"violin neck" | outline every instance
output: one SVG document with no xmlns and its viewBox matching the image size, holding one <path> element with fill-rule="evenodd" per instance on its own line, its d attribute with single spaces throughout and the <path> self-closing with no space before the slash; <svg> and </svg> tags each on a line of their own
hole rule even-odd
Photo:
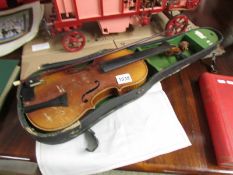
<svg viewBox="0 0 233 175">
<path fill-rule="evenodd" d="M 104 62 L 100 66 L 103 72 L 108 72 L 115 69 L 125 66 L 132 63 L 146 58 L 151 56 L 163 53 L 167 51 L 173 47 L 175 47 L 166 42 L 165 42 L 160 45 L 160 46 L 149 49 L 143 50 L 145 51 L 135 52 L 132 54 L 121 57 L 120 58 Z"/>
<path fill-rule="evenodd" d="M 161 32 L 161 33 L 154 34 L 150 36 L 134 42 L 124 45 L 121 47 L 114 49 L 109 49 L 101 51 L 85 56 L 71 60 L 54 63 L 44 64 L 39 67 L 44 70 L 53 69 L 58 69 L 64 66 L 72 66 L 78 64 L 80 64 L 91 61 L 104 56 L 117 52 L 121 50 L 129 48 L 136 45 L 140 46 L 142 44 L 151 40 L 156 37 L 161 36 L 165 34 L 165 32 Z"/>
</svg>

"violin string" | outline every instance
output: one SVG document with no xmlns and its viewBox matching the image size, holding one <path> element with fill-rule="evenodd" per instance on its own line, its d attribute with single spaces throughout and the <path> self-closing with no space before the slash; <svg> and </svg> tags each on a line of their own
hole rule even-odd
<svg viewBox="0 0 233 175">
<path fill-rule="evenodd" d="M 124 49 L 129 48 L 138 44 L 142 44 L 156 38 L 156 37 L 165 35 L 167 31 L 166 29 L 165 31 L 158 33 L 156 33 L 152 35 L 136 41 L 131 43 L 129 43 L 118 48 L 109 50 L 108 51 L 101 54 L 95 55 L 95 53 L 90 55 L 85 56 L 80 58 L 74 59 L 76 60 L 65 61 L 63 65 L 60 61 L 61 65 L 59 67 L 56 65 L 60 63 L 54 63 L 41 65 L 40 70 L 43 71 L 39 76 L 46 75 L 64 70 L 80 64 L 91 61 L 98 58 L 114 53 Z M 33 75 L 35 76 L 28 76 L 30 77 L 23 79 L 25 80 L 21 80 L 21 83 L 26 82 L 32 78 L 33 77 L 37 77 L 37 75 Z M 53 66 L 54 65 L 56 66 Z"/>
<path fill-rule="evenodd" d="M 105 56 L 109 54 L 111 54 L 118 51 L 128 48 L 137 44 L 141 44 L 146 42 L 150 40 L 159 36 L 161 36 L 165 34 L 165 30 L 164 32 L 154 34 L 150 36 L 139 40 L 122 46 L 114 49 L 109 50 L 103 53 L 99 54 L 96 55 L 95 53 L 82 57 L 76 59 L 63 62 L 52 63 L 50 64 L 45 64 L 41 65 L 40 69 L 56 68 L 56 67 L 64 66 L 72 64 L 80 64 L 86 62 L 88 62 L 101 57 Z"/>
</svg>

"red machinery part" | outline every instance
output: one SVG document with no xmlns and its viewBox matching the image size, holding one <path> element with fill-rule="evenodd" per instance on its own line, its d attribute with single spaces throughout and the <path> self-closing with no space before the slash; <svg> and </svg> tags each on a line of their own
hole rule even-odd
<svg viewBox="0 0 233 175">
<path fill-rule="evenodd" d="M 8 8 L 8 5 L 6 1 L 5 0 L 1 0 L 0 3 L 0 9 L 4 9 Z"/>
<path fill-rule="evenodd" d="M 184 15 L 179 15 L 175 16 L 169 21 L 168 22 L 166 25 L 165 29 L 166 31 L 166 35 L 169 36 L 175 35 L 186 31 L 188 25 L 188 21 L 189 21 L 188 17 Z"/>
<path fill-rule="evenodd" d="M 187 1 L 186 5 L 187 9 L 191 9 L 195 8 L 199 5 L 200 1 L 201 0 L 187 0 Z"/>
<path fill-rule="evenodd" d="M 67 34 L 63 37 L 62 44 L 65 50 L 70 51 L 68 52 L 73 52 L 81 50 L 84 46 L 86 42 L 85 36 L 80 32 L 78 31 L 73 31 Z"/>
<path fill-rule="evenodd" d="M 142 15 L 141 17 L 141 21 L 140 22 L 142 26 L 149 25 L 150 23 L 151 17 L 147 15 Z"/>
<path fill-rule="evenodd" d="M 172 11 L 173 10 L 191 10 L 197 8 L 200 3 L 201 0 L 170 0 L 169 2 L 168 0 L 168 5 L 167 9 Z"/>
</svg>

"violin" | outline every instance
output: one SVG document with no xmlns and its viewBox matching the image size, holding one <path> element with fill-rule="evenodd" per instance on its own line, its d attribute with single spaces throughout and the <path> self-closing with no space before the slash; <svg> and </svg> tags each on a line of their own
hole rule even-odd
<svg viewBox="0 0 233 175">
<path fill-rule="evenodd" d="M 33 126 L 43 131 L 55 131 L 63 129 L 72 125 L 73 124 L 78 122 L 87 112 L 96 108 L 99 103 L 109 97 L 120 95 L 128 92 L 142 85 L 146 80 L 148 69 L 144 60 L 140 60 L 122 67 L 113 70 L 106 73 L 101 70 L 101 64 L 107 61 L 117 59 L 126 55 L 132 54 L 133 51 L 125 49 L 96 59 L 91 63 L 82 68 L 75 66 L 48 74 L 42 74 L 37 77 L 37 83 L 29 88 L 33 93 L 33 98 L 23 98 L 24 111 L 27 118 Z M 33 81 L 29 79 L 28 81 Z"/>
</svg>

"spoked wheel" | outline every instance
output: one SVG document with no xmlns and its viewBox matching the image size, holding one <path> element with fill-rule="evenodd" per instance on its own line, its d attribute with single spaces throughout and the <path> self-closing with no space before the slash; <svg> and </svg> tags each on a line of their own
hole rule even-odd
<svg viewBox="0 0 233 175">
<path fill-rule="evenodd" d="M 76 31 L 72 31 L 74 32 L 71 32 L 64 36 L 62 42 L 64 49 L 70 52 L 73 52 L 81 50 L 84 46 L 86 42 L 85 36 L 80 32 Z"/>
<path fill-rule="evenodd" d="M 188 17 L 184 15 L 177 15 L 166 24 L 166 34 L 167 36 L 171 36 L 181 33 L 185 31 L 188 25 L 188 21 L 189 21 Z"/>
</svg>

